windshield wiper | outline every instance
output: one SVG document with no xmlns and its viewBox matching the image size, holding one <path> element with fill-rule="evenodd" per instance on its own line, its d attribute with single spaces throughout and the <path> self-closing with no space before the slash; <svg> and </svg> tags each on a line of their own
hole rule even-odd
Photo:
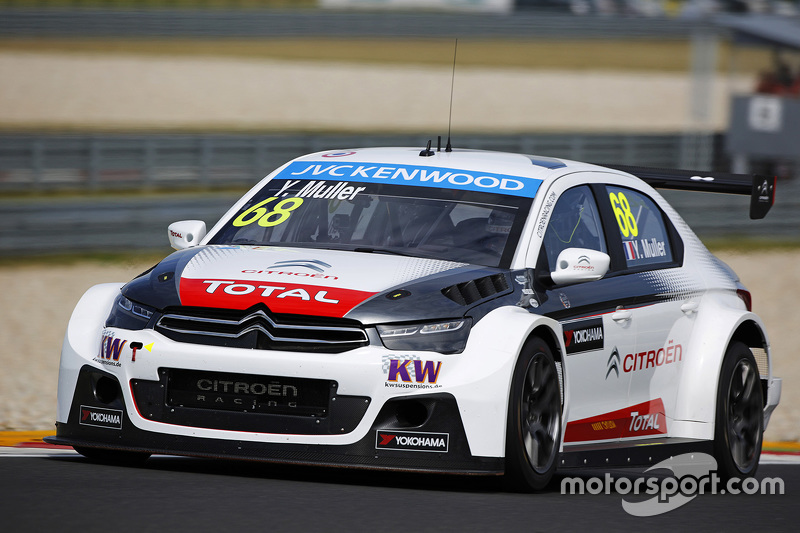
<svg viewBox="0 0 800 533">
<path fill-rule="evenodd" d="M 354 252 L 369 253 L 378 253 L 394 255 L 409 257 L 417 257 L 419 255 L 402 252 L 392 249 L 385 248 L 365 247 L 358 247 L 353 249 Z"/>
</svg>

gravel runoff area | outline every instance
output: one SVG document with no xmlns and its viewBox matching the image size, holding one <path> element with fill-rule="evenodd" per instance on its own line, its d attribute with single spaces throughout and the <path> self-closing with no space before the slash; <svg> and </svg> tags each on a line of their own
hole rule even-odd
<svg viewBox="0 0 800 533">
<path fill-rule="evenodd" d="M 0 267 L 0 283 L 4 288 L 0 310 L 0 342 L 4 348 L 0 352 L 0 430 L 47 430 L 53 428 L 56 403 L 57 378 L 61 343 L 72 309 L 86 289 L 95 284 L 128 280 L 151 266 L 151 262 L 139 260 L 111 264 L 85 261 L 56 266 L 39 264 L 9 265 Z M 776 251 L 745 253 L 724 252 L 716 254 L 734 268 L 753 295 L 754 309 L 765 322 L 771 337 L 775 375 L 783 378 L 783 396 L 765 435 L 765 440 L 800 441 L 800 360 L 794 356 L 794 351 L 800 344 L 800 329 L 797 325 L 800 314 L 800 300 L 796 291 L 800 285 L 800 250 Z"/>
<path fill-rule="evenodd" d="M 0 124 L 5 128 L 95 129 L 100 130 L 205 129 L 323 131 L 444 131 L 448 123 L 452 67 L 278 60 L 274 59 L 132 55 L 125 54 L 1 51 L 0 60 Z M 751 88 L 751 76 L 716 76 L 707 80 L 710 98 L 706 117 L 693 118 L 689 110 L 694 97 L 691 76 L 681 73 L 614 71 L 577 71 L 465 66 L 456 68 L 452 107 L 452 132 L 508 133 L 517 131 L 590 132 L 675 132 L 701 127 L 724 131 L 727 120 L 729 91 Z"/>
</svg>

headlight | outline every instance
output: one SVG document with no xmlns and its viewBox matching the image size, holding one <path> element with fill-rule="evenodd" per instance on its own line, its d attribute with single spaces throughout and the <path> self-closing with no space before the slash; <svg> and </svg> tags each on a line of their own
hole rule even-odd
<svg viewBox="0 0 800 533">
<path fill-rule="evenodd" d="M 114 304 L 105 324 L 106 327 L 117 327 L 130 330 L 140 330 L 145 328 L 150 320 L 156 309 L 139 304 L 128 299 L 120 293 L 115 300 Z"/>
<path fill-rule="evenodd" d="M 432 351 L 446 354 L 459 353 L 465 349 L 472 321 L 468 318 L 426 323 L 387 325 L 380 325 L 376 327 L 385 347 L 392 350 L 409 350 Z"/>
</svg>

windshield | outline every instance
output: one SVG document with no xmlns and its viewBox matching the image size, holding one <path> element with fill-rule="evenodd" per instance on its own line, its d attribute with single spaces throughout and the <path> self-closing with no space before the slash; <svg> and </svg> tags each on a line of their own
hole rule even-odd
<svg viewBox="0 0 800 533">
<path fill-rule="evenodd" d="M 240 245 L 271 245 L 353 250 L 358 252 L 389 253 L 462 262 L 495 267 L 509 264 L 530 207 L 531 199 L 493 193 L 425 187 L 352 182 L 277 179 L 269 182 L 210 240 L 209 244 Z"/>
</svg>

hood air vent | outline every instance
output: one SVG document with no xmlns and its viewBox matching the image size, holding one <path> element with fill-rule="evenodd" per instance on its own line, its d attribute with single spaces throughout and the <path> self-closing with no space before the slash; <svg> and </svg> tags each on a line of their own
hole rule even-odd
<svg viewBox="0 0 800 533">
<path fill-rule="evenodd" d="M 442 290 L 442 294 L 453 301 L 461 305 L 470 305 L 481 300 L 495 295 L 508 289 L 508 285 L 504 274 L 496 274 L 453 285 Z"/>
</svg>

